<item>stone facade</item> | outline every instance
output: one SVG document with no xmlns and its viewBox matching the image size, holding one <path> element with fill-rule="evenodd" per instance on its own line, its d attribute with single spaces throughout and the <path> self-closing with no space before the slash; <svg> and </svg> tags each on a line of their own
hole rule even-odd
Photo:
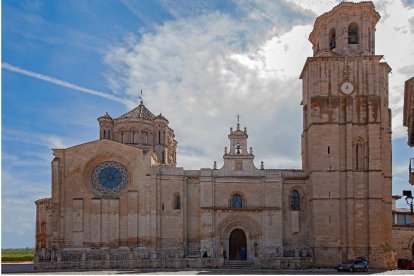
<svg viewBox="0 0 414 276">
<path fill-rule="evenodd" d="M 410 147 L 414 147 L 414 77 L 413 77 L 405 82 L 404 100 L 403 119 L 403 125 L 408 128 L 408 136 L 407 143 Z M 414 186 L 414 158 L 411 158 L 409 165 L 409 183 Z"/>
<path fill-rule="evenodd" d="M 343 2 L 316 20 L 314 29 L 310 36 L 315 55 L 307 59 L 300 78 L 303 82 L 303 115 L 302 154 L 303 170 L 283 170 L 255 168 L 253 149 L 248 147 L 248 129 L 240 129 L 240 123 L 229 131 L 229 148 L 225 147 L 223 168 L 187 170 L 175 166 L 177 142 L 166 118 L 161 115 L 155 117 L 142 102 L 137 108 L 115 119 L 107 114 L 99 118 L 100 140 L 65 149 L 54 149 L 52 165 L 52 198 L 36 201 L 37 215 L 37 235 L 35 266 L 39 269 L 57 268 L 130 267 L 219 267 L 224 264 L 222 256 L 224 249 L 230 259 L 247 259 L 257 267 L 274 268 L 332 267 L 345 260 L 365 255 L 373 268 L 395 267 L 395 252 L 392 248 L 391 175 L 391 144 L 390 111 L 388 107 L 388 74 L 391 68 L 374 53 L 375 29 L 379 16 L 371 2 L 352 3 Z"/>
<path fill-rule="evenodd" d="M 396 200 L 401 199 L 401 196 L 396 196 L 396 194 L 393 198 L 393 222 L 392 220 L 393 227 L 392 231 L 393 239 L 393 246 L 397 253 L 397 259 L 407 259 L 411 260 L 414 259 L 414 214 L 412 214 L 409 208 L 396 208 Z"/>
<path fill-rule="evenodd" d="M 414 217 L 410 209 L 399 209 L 395 208 L 394 213 L 394 221 L 393 234 L 394 246 L 397 250 L 398 254 L 398 259 L 405 259 L 414 260 Z M 407 143 L 410 147 L 414 147 L 414 76 L 405 82 L 404 96 L 403 125 L 407 127 L 408 136 Z M 414 186 L 414 158 L 411 158 L 409 163 L 408 174 L 409 183 Z M 411 217 L 408 222 L 398 218 L 406 218 Z M 397 200 L 402 196 L 396 196 Z"/>
<path fill-rule="evenodd" d="M 405 82 L 404 101 L 403 121 L 403 125 L 407 127 L 408 127 L 408 141 L 407 141 L 409 146 L 412 147 L 414 146 L 414 77 L 411 78 Z"/>
<path fill-rule="evenodd" d="M 395 260 L 388 266 L 383 261 L 393 256 L 392 246 L 391 215 L 391 112 L 388 106 L 388 75 L 391 70 L 386 62 L 381 62 L 382 56 L 375 54 L 375 26 L 380 17 L 370 2 L 352 3 L 343 1 L 330 12 L 317 18 L 309 40 L 313 43 L 314 56 L 307 59 L 301 75 L 303 82 L 303 100 L 304 130 L 302 136 L 302 163 L 304 172 L 309 176 L 306 194 L 309 198 L 309 210 L 311 217 L 310 228 L 312 232 L 316 264 L 333 263 L 337 260 L 351 259 L 355 256 L 366 256 L 370 261 L 372 267 L 395 266 Z"/>
</svg>

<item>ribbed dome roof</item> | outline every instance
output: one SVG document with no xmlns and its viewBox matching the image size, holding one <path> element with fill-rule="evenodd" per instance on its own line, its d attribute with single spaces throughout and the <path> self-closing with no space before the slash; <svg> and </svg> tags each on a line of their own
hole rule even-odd
<svg viewBox="0 0 414 276">
<path fill-rule="evenodd" d="M 143 101 L 141 101 L 139 106 L 132 110 L 119 117 L 118 118 L 118 119 L 131 118 L 142 118 L 148 120 L 153 120 L 155 117 L 155 115 L 147 109 L 143 103 Z"/>
</svg>

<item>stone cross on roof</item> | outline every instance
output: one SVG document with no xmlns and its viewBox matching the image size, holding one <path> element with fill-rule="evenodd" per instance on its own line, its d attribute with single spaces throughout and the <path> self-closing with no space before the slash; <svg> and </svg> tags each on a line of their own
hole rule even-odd
<svg viewBox="0 0 414 276">
<path fill-rule="evenodd" d="M 141 88 L 140 95 L 138 98 L 140 99 L 141 103 L 143 103 L 143 96 L 142 98 L 143 94 L 142 90 Z"/>
<path fill-rule="evenodd" d="M 239 121 L 241 116 L 238 114 L 236 115 L 237 121 L 237 130 L 240 130 L 240 125 Z"/>
</svg>

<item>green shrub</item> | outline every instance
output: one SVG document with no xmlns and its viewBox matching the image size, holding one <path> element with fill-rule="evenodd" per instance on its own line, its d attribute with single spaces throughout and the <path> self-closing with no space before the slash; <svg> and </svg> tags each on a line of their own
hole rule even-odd
<svg viewBox="0 0 414 276">
<path fill-rule="evenodd" d="M 28 248 L 20 248 L 6 249 L 2 249 L 1 260 L 3 262 L 20 262 L 33 261 L 34 257 L 34 248 L 30 248 L 26 247 Z"/>
<path fill-rule="evenodd" d="M 2 254 L 1 259 L 2 262 L 20 262 L 29 261 L 33 261 L 34 257 L 34 255 L 32 254 L 11 254 L 5 253 L 7 254 Z"/>
</svg>

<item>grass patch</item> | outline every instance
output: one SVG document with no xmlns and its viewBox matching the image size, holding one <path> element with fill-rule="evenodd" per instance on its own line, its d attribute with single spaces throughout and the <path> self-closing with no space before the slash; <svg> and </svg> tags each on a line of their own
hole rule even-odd
<svg viewBox="0 0 414 276">
<path fill-rule="evenodd" d="M 27 248 L 20 248 L 2 249 L 1 252 L 1 261 L 4 262 L 20 262 L 33 261 L 34 257 L 34 253 L 35 249 L 26 247 Z"/>
</svg>

